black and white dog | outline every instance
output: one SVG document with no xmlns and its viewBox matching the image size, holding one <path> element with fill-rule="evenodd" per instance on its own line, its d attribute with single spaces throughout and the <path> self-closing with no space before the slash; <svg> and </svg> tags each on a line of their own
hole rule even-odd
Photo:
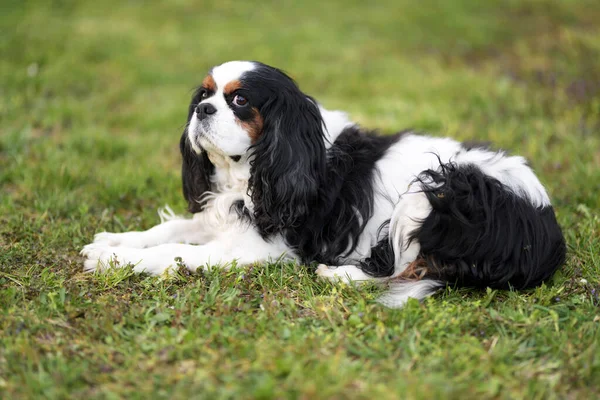
<svg viewBox="0 0 600 400">
<path fill-rule="evenodd" d="M 232 61 L 213 68 L 195 93 L 189 106 L 188 123 L 179 142 L 183 158 L 183 192 L 194 218 L 187 219 L 163 212 L 163 223 L 143 232 L 100 233 L 83 250 L 85 271 L 131 263 L 136 271 L 159 274 L 181 263 L 193 270 L 211 265 L 244 265 L 283 258 L 320 263 L 316 273 L 321 277 L 351 281 L 376 280 L 387 283 L 391 289 L 380 299 L 385 305 L 401 307 L 409 297 L 421 299 L 447 284 L 462 286 L 523 289 L 533 287 L 548 279 L 565 260 L 566 246 L 547 193 L 523 158 L 463 144 L 448 138 L 437 138 L 404 132 L 391 136 L 378 136 L 355 125 L 342 112 L 325 110 L 299 89 L 295 82 L 280 70 L 257 62 Z"/>
</svg>

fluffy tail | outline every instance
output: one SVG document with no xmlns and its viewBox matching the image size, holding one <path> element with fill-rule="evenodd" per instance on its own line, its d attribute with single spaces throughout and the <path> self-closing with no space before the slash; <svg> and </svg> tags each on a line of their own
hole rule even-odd
<svg viewBox="0 0 600 400">
<path fill-rule="evenodd" d="M 423 279 L 424 280 L 403 280 L 393 279 L 389 286 L 389 290 L 382 295 L 378 300 L 382 304 L 391 308 L 400 308 L 404 306 L 410 298 L 421 300 L 431 295 L 446 285 L 443 281 Z"/>
</svg>

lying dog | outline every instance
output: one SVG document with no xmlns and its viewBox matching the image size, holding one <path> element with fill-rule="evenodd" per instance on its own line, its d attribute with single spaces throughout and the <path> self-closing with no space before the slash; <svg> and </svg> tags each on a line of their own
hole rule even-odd
<svg viewBox="0 0 600 400">
<path fill-rule="evenodd" d="M 283 257 L 306 263 L 319 262 L 318 276 L 351 281 L 376 280 L 389 283 L 390 289 L 380 300 L 386 305 L 400 307 L 411 297 L 421 299 L 448 284 L 461 286 L 522 289 L 533 287 L 548 279 L 565 261 L 566 245 L 546 191 L 522 157 L 508 156 L 503 152 L 467 146 L 448 138 L 437 138 L 404 132 L 391 136 L 378 136 L 355 125 L 341 112 L 324 110 L 280 70 L 257 62 L 232 61 L 213 68 L 197 89 L 189 106 L 188 123 L 179 142 L 183 159 L 183 192 L 194 218 L 190 219 L 169 215 L 166 221 L 144 232 L 100 233 L 83 250 L 85 271 L 111 266 L 133 264 L 135 271 L 159 274 L 180 263 L 192 270 L 210 265 L 250 264 Z"/>
</svg>

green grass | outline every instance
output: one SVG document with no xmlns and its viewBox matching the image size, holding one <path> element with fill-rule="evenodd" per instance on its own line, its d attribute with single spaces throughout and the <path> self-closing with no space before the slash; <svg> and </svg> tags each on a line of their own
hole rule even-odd
<svg viewBox="0 0 600 400">
<path fill-rule="evenodd" d="M 596 0 L 384 1 L 305 2 L 175 1 L 164 2 L 116 1 L 5 1 L 0 9 L 0 398 L 375 398 L 380 399 L 445 398 L 592 398 L 600 396 L 600 28 L 600 6 Z M 408 127 L 465 140 L 485 140 L 527 157 L 550 191 L 569 246 L 568 264 L 546 286 L 522 293 L 447 289 L 422 303 L 410 302 L 404 310 L 387 310 L 376 303 L 377 288 L 325 284 L 316 280 L 310 266 L 272 264 L 193 275 L 182 273 L 167 279 L 135 275 L 128 268 L 97 275 L 83 274 L 79 250 L 96 232 L 146 229 L 159 222 L 155 209 L 168 203 L 180 213 L 186 208 L 180 190 L 178 142 L 191 92 L 210 66 L 232 59 L 255 59 L 286 69 L 305 90 L 329 108 L 345 109 L 362 125 L 388 132 Z"/>
</svg>

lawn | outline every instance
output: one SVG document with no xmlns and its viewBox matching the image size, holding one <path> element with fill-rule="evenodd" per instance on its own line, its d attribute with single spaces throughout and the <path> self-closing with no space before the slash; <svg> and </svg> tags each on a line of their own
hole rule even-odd
<svg viewBox="0 0 600 400">
<path fill-rule="evenodd" d="M 600 4 L 597 0 L 381 1 L 163 1 L 47 1 L 3 0 L 0 10 L 0 398 L 208 398 L 331 398 L 396 399 L 467 398 L 588 399 L 600 396 L 600 23 Z M 357 122 L 386 134 L 408 127 L 461 140 L 484 140 L 527 157 L 549 191 L 568 243 L 568 263 L 545 286 L 525 292 L 481 291 L 448 288 L 423 302 L 412 301 L 403 310 L 389 310 L 376 303 L 379 289 L 370 286 L 353 287 L 316 281 L 313 266 L 276 263 L 191 275 L 182 271 L 164 278 L 133 274 L 129 268 L 84 275 L 79 250 L 98 232 L 148 229 L 159 221 L 156 210 L 166 204 L 183 214 L 178 144 L 192 88 L 200 82 L 209 67 L 231 59 L 254 59 L 283 68 L 327 108 L 347 110 Z"/>
</svg>

